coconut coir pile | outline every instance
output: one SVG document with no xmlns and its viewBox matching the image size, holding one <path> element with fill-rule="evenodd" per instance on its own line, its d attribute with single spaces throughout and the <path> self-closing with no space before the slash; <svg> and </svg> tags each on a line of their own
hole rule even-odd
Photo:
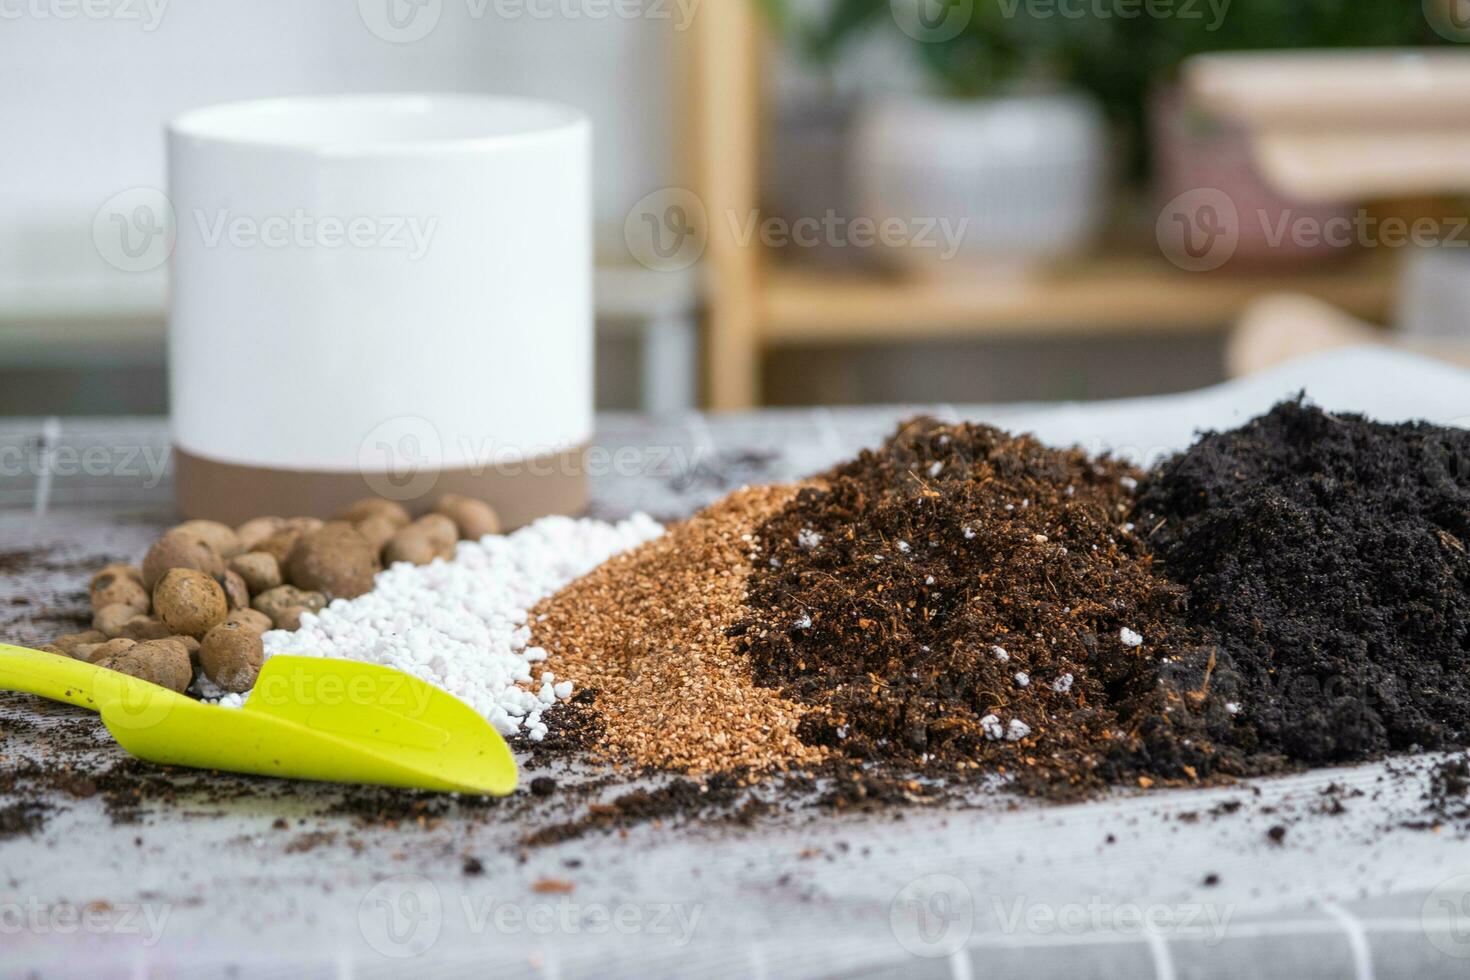
<svg viewBox="0 0 1470 980">
<path fill-rule="evenodd" d="M 749 663 L 726 635 L 726 629 L 742 615 L 757 525 L 792 499 L 796 488 L 772 486 L 741 489 L 645 545 L 614 558 L 545 601 L 533 611 L 533 639 L 548 650 L 547 668 L 593 691 L 603 731 L 597 748 L 604 756 L 645 766 L 699 773 L 736 769 L 776 769 L 818 761 L 822 750 L 803 743 L 795 733 L 802 709 L 772 690 L 754 683 Z"/>
<path fill-rule="evenodd" d="M 1230 736 L 1244 753 L 1279 754 L 1303 764 L 1347 762 L 1391 751 L 1464 744 L 1470 724 L 1470 432 L 1420 423 L 1382 424 L 1354 415 L 1332 415 L 1296 399 L 1233 431 L 1207 434 L 1164 466 L 1142 489 L 1136 520 L 1160 558 L 1160 569 L 1189 589 L 1188 620 L 1213 634 L 1219 649 L 1212 687 L 1238 707 L 1238 722 Z"/>
</svg>

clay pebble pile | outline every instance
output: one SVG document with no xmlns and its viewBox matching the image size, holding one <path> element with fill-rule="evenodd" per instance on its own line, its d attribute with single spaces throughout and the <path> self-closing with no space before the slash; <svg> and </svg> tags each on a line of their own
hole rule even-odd
<svg viewBox="0 0 1470 980">
<path fill-rule="evenodd" d="M 661 526 L 641 514 L 619 524 L 551 517 L 507 536 L 501 535 L 495 511 L 484 501 L 448 494 L 416 520 L 397 502 L 372 497 L 357 501 L 332 519 L 259 517 L 233 528 L 214 521 L 190 520 L 165 532 L 137 565 L 117 564 L 101 569 L 90 582 L 94 629 L 58 637 L 46 649 L 232 707 L 245 703 L 266 658 L 277 653 L 344 658 L 392 666 L 441 687 L 477 709 L 505 735 L 524 732 L 534 740 L 546 734 L 539 716 L 551 702 L 572 694 L 572 685 L 533 669 L 545 653 L 528 646 L 527 614 L 533 604 L 611 556 L 661 533 Z"/>
</svg>

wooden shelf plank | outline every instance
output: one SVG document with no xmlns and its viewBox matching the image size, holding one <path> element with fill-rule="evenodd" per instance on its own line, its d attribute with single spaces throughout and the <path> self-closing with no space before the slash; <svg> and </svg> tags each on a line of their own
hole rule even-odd
<svg viewBox="0 0 1470 980">
<path fill-rule="evenodd" d="M 792 268 L 768 267 L 763 285 L 762 339 L 772 345 L 867 342 L 922 338 L 1206 332 L 1226 328 L 1250 302 L 1264 295 L 1285 292 L 1312 295 L 1362 318 L 1383 319 L 1391 302 L 1395 263 L 1387 256 L 1365 256 L 1310 272 L 1269 274 L 1181 271 L 1160 258 L 1135 257 L 1099 258 L 1027 278 L 992 280 L 979 277 L 966 281 L 905 280 L 824 274 Z"/>
</svg>

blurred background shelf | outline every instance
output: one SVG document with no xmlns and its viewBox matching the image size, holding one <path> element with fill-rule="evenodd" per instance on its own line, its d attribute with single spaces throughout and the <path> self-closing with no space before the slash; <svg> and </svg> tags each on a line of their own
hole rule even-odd
<svg viewBox="0 0 1470 980">
<path fill-rule="evenodd" d="M 170 8 L 156 31 L 21 15 L 0 31 L 0 59 L 27 82 L 0 110 L 0 216 L 0 413 L 164 413 L 166 272 L 116 269 L 97 248 L 97 217 L 121 190 L 164 186 L 162 120 L 189 107 L 247 97 L 351 91 L 482 91 L 563 101 L 584 109 L 596 127 L 597 404 L 674 416 L 693 408 L 928 401 L 964 403 L 1133 397 L 1204 386 L 1328 344 L 1379 342 L 1470 358 L 1470 35 L 1463 0 L 1368 4 L 1234 0 L 1216 21 L 1179 16 L 1181 4 L 1125 21 L 1087 3 L 1061 18 L 1046 4 L 927 3 L 970 12 L 952 39 L 926 39 L 890 0 L 728 0 L 687 6 L 650 4 L 673 16 L 499 16 L 495 5 L 418 4 L 437 26 L 416 43 L 385 43 L 354 5 L 206 0 Z M 822 230 L 814 246 L 749 237 L 760 222 L 821 222 L 826 218 L 951 222 L 942 269 L 918 260 L 920 251 Z M 1389 215 L 1439 228 L 1440 242 L 1393 244 L 1382 238 L 1313 245 L 1284 232 Z M 1208 206 L 1236 207 L 1233 253 L 1212 271 L 1184 272 L 1172 234 L 1209 237 Z M 691 199 L 709 224 L 689 243 Z"/>
<path fill-rule="evenodd" d="M 1220 274 L 1184 272 L 1159 257 L 1139 256 L 1084 258 L 1073 264 L 1020 279 L 949 281 L 833 274 L 776 266 L 764 271 L 759 336 L 768 345 L 962 337 L 1065 336 L 1129 333 L 1196 333 L 1223 330 L 1253 302 L 1272 293 L 1287 291 L 1313 296 L 1368 320 L 1382 320 L 1392 303 L 1396 263 L 1387 255 L 1357 257 L 1334 267 L 1296 273 Z"/>
</svg>

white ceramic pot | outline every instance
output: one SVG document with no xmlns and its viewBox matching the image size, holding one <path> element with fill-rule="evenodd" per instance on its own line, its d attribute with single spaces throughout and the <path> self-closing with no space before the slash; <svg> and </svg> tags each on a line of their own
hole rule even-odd
<svg viewBox="0 0 1470 980">
<path fill-rule="evenodd" d="M 1066 93 L 967 100 L 917 96 L 883 100 L 862 111 L 854 143 L 854 163 L 861 213 L 877 223 L 904 224 L 914 230 L 908 241 L 889 240 L 879 251 L 890 264 L 927 273 L 971 273 L 987 269 L 1011 271 L 1084 249 L 1096 234 L 1104 215 L 1108 180 L 1106 125 L 1100 108 L 1085 95 Z M 938 226 L 926 242 L 920 232 L 930 221 Z"/>
<path fill-rule="evenodd" d="M 328 515 L 346 500 L 375 493 L 422 508 L 446 490 L 487 496 L 513 525 L 547 512 L 579 510 L 586 500 L 582 449 L 592 433 L 592 361 L 590 125 L 577 110 L 537 101 L 466 95 L 373 95 L 276 99 L 229 104 L 188 111 L 168 125 L 169 195 L 175 222 L 169 350 L 177 496 L 184 514 L 234 520 L 263 513 Z"/>
</svg>

